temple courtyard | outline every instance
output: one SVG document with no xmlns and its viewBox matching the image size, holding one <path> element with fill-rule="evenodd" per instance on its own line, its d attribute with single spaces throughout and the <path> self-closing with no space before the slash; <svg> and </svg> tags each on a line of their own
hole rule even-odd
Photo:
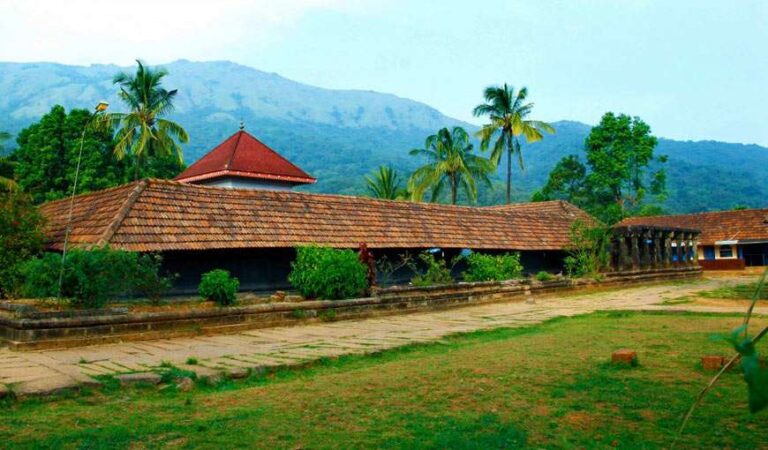
<svg viewBox="0 0 768 450">
<path fill-rule="evenodd" d="M 654 311 L 716 313 L 743 313 L 746 307 L 745 301 L 704 299 L 692 300 L 697 292 L 707 291 L 756 279 L 757 272 L 741 272 L 709 273 L 705 277 L 691 281 L 680 281 L 622 288 L 554 294 L 528 300 L 519 300 L 458 308 L 434 312 L 396 315 L 358 320 L 319 322 L 304 325 L 258 329 L 229 334 L 131 342 L 39 351 L 14 351 L 0 347 L 0 387 L 20 397 L 53 394 L 67 389 L 98 386 L 105 378 L 135 373 L 146 374 L 152 382 L 152 372 L 162 372 L 170 367 L 193 373 L 197 379 L 243 378 L 252 374 L 290 367 L 300 367 L 321 359 L 375 353 L 412 344 L 438 342 L 450 335 L 502 328 L 516 328 L 534 325 L 559 317 L 570 317 L 600 311 Z M 756 308 L 756 314 L 768 313 L 768 308 L 761 305 Z"/>
<path fill-rule="evenodd" d="M 682 417 L 713 372 L 703 370 L 699 359 L 706 355 L 731 355 L 730 345 L 710 338 L 740 325 L 746 301 L 699 297 L 697 293 L 754 281 L 756 275 L 731 273 L 690 281 L 537 298 L 534 302 L 516 301 L 427 313 L 259 330 L 228 335 L 130 343 L 41 352 L 0 352 L 0 376 L 22 395 L 23 387 L 65 385 L 97 379 L 102 385 L 45 397 L 0 400 L 0 448 L 477 448 L 668 448 L 677 439 L 677 448 L 763 448 L 767 426 L 763 416 L 748 414 L 745 386 L 739 371 L 727 372 L 696 411 L 683 434 L 676 436 Z M 129 387 L 110 375 L 139 371 L 167 374 Z M 611 353 L 622 347 L 638 351 L 638 367 L 610 364 Z M 177 376 L 196 371 L 201 376 L 192 387 L 174 384 L 168 374 Z M 764 326 L 768 308 L 760 304 L 753 326 Z M 230 372 L 230 378 L 204 380 L 218 371 Z"/>
</svg>

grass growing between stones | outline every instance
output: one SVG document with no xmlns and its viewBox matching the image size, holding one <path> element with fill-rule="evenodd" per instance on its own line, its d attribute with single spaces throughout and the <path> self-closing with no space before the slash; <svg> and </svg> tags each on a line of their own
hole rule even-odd
<svg viewBox="0 0 768 450">
<path fill-rule="evenodd" d="M 0 443 L 13 448 L 299 448 L 512 448 L 519 447 L 576 448 L 668 448 L 690 402 L 712 375 L 701 371 L 698 361 L 704 354 L 730 354 L 727 344 L 709 339 L 712 334 L 729 331 L 740 324 L 740 316 L 673 314 L 600 313 L 552 321 L 532 327 L 474 333 L 445 339 L 440 344 L 412 346 L 372 356 L 357 356 L 323 361 L 303 370 L 286 370 L 182 393 L 174 390 L 120 389 L 110 386 L 100 391 L 48 401 L 6 402 L 0 409 Z M 726 375 L 706 399 L 689 424 L 678 448 L 756 448 L 764 445 L 768 429 L 768 415 L 751 416 L 746 409 L 746 387 L 737 372 Z M 608 363 L 612 351 L 624 347 L 638 351 L 639 368 L 619 368 Z M 756 328 L 767 320 L 757 318 Z"/>
<path fill-rule="evenodd" d="M 757 288 L 757 282 L 753 283 L 747 283 L 725 286 L 715 289 L 707 291 L 699 292 L 698 295 L 705 298 L 724 299 L 751 300 Z M 768 289 L 763 289 L 761 293 L 760 300 L 768 300 Z"/>
</svg>

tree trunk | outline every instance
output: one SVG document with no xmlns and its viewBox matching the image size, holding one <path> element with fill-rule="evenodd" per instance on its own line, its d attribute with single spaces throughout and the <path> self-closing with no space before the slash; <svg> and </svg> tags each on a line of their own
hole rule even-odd
<svg viewBox="0 0 768 450">
<path fill-rule="evenodd" d="M 509 204 L 511 203 L 511 181 L 512 177 L 511 170 L 512 165 L 511 161 L 512 153 L 512 149 L 511 145 L 508 145 L 507 150 L 507 173 L 506 196 L 506 203 Z"/>
<path fill-rule="evenodd" d="M 455 175 L 451 175 L 451 194 L 452 204 L 456 206 L 457 200 L 457 186 L 456 179 Z"/>
</svg>

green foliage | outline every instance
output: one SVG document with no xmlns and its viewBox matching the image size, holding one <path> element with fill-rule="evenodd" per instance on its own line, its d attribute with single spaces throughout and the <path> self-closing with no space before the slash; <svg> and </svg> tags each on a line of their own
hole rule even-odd
<svg viewBox="0 0 768 450">
<path fill-rule="evenodd" d="M 90 250 L 72 249 L 66 255 L 62 281 L 61 296 L 69 300 L 73 306 L 88 308 L 100 308 L 109 300 L 119 295 L 128 295 L 138 290 L 147 290 L 144 292 L 160 293 L 170 287 L 170 281 L 158 275 L 159 266 L 157 260 L 152 257 L 132 252 L 101 247 Z M 59 277 L 62 261 L 61 255 L 56 253 L 47 253 L 41 257 L 29 260 L 22 265 L 21 271 L 24 281 L 22 292 L 25 296 L 39 298 L 57 297 L 59 293 Z"/>
<path fill-rule="evenodd" d="M 169 73 L 164 69 L 151 69 L 138 60 L 136 74 L 118 73 L 112 81 L 120 87 L 119 97 L 131 110 L 127 113 L 111 113 L 105 123 L 110 129 L 113 123 L 118 123 L 114 153 L 120 160 L 129 154 L 135 159 L 135 179 L 139 178 L 139 170 L 143 160 L 165 156 L 175 156 L 178 160 L 179 164 L 183 164 L 183 154 L 180 144 L 190 141 L 187 132 L 177 123 L 162 117 L 173 111 L 173 102 L 178 90 L 167 90 L 161 86 L 163 78 Z"/>
<path fill-rule="evenodd" d="M 112 130 L 93 126 L 91 112 L 81 109 L 75 109 L 67 113 L 63 107 L 56 105 L 37 122 L 31 125 L 20 132 L 17 139 L 18 147 L 10 156 L 17 182 L 23 190 L 29 193 L 37 203 L 60 198 L 70 195 L 75 176 L 78 155 L 82 138 L 83 149 L 77 189 L 78 194 L 119 185 L 131 180 L 130 171 L 133 161 L 129 158 L 119 162 L 113 155 Z M 171 178 L 179 173 L 184 167 L 176 161 L 165 158 L 159 158 L 139 174 L 148 177 Z"/>
<path fill-rule="evenodd" d="M 216 269 L 202 275 L 198 290 L 199 295 L 206 300 L 212 300 L 222 306 L 226 306 L 234 304 L 236 300 L 236 294 L 240 284 L 238 279 L 230 276 L 228 271 L 221 269 Z"/>
<path fill-rule="evenodd" d="M 414 262 L 409 262 L 409 267 L 417 274 L 411 279 L 411 283 L 415 286 L 427 286 L 443 284 L 449 284 L 454 282 L 450 269 L 445 259 L 438 258 L 433 254 L 429 252 L 424 252 L 419 255 L 419 259 L 424 265 L 423 269 Z M 458 257 L 451 262 L 453 267 L 458 261 Z"/>
<path fill-rule="evenodd" d="M 520 259 L 520 253 L 506 253 L 498 255 L 490 255 L 478 253 L 472 253 L 466 257 L 468 268 L 463 274 L 465 281 L 500 281 L 521 278 L 523 269 Z"/>
<path fill-rule="evenodd" d="M 756 292 L 759 292 L 758 297 L 759 300 L 768 300 L 768 289 L 758 289 L 759 285 L 756 281 L 755 283 L 748 283 L 724 286 L 711 290 L 697 293 L 697 295 L 705 298 L 728 299 L 751 300 Z"/>
<path fill-rule="evenodd" d="M 457 204 L 459 191 L 462 191 L 472 203 L 477 199 L 477 180 L 490 186 L 489 174 L 494 170 L 494 165 L 488 160 L 472 153 L 473 147 L 468 134 L 462 127 L 454 127 L 450 131 L 446 128 L 439 129 L 438 133 L 427 138 L 423 149 L 414 149 L 410 151 L 410 155 L 426 157 L 428 163 L 415 170 L 408 181 L 408 189 L 411 193 L 411 198 L 416 201 L 421 201 L 426 191 L 430 189 L 430 201 L 437 202 L 446 188 L 450 191 L 450 204 Z"/>
<path fill-rule="evenodd" d="M 288 278 L 291 284 L 303 295 L 308 298 L 335 299 L 343 299 L 355 297 L 363 294 L 368 287 L 367 274 L 367 269 L 359 260 L 357 255 L 354 251 L 315 246 L 297 247 L 297 258 L 292 264 L 292 270 Z"/>
<path fill-rule="evenodd" d="M 19 192 L 0 193 L 0 298 L 14 295 L 17 291 L 21 282 L 20 267 L 24 261 L 37 254 L 41 251 L 44 237 L 42 232 L 43 218 L 33 205 L 27 195 Z"/>
<path fill-rule="evenodd" d="M 570 228 L 568 255 L 564 260 L 566 272 L 571 277 L 597 276 L 609 263 L 610 228 L 599 225 L 590 225 L 582 221 L 575 221 Z"/>
<path fill-rule="evenodd" d="M 408 192 L 402 186 L 402 181 L 399 172 L 390 166 L 379 166 L 377 170 L 371 175 L 365 177 L 366 187 L 369 194 L 375 198 L 393 200 L 408 198 Z"/>
<path fill-rule="evenodd" d="M 546 271 L 539 271 L 535 276 L 536 280 L 542 282 L 551 281 L 549 280 L 553 279 L 553 275 Z"/>
<path fill-rule="evenodd" d="M 160 300 L 172 287 L 172 279 L 176 276 L 170 277 L 161 275 L 162 256 L 155 254 L 142 254 L 137 256 L 137 259 L 134 272 L 132 276 L 132 288 L 133 292 L 144 296 L 156 305 Z"/>
<path fill-rule="evenodd" d="M 490 121 L 481 128 L 477 135 L 481 138 L 481 150 L 487 150 L 493 141 L 491 160 L 497 167 L 503 153 L 507 154 L 506 204 L 511 202 L 511 192 L 512 156 L 517 155 L 521 170 L 524 170 L 524 162 L 520 144 L 518 137 L 523 135 L 528 143 L 539 142 L 543 137 L 543 132 L 554 133 L 554 127 L 544 122 L 527 119 L 533 107 L 533 103 L 526 103 L 528 92 L 526 87 L 521 88 L 516 94 L 514 88 L 505 84 L 501 86 L 492 86 L 485 89 L 484 93 L 485 103 L 481 104 L 474 108 L 473 113 L 476 117 L 488 116 Z"/>
<path fill-rule="evenodd" d="M 534 200 L 565 199 L 585 209 L 606 223 L 615 223 L 629 215 L 660 213 L 660 208 L 644 203 L 648 193 L 655 195 L 657 200 L 662 201 L 666 198 L 666 173 L 663 165 L 668 160 L 666 156 L 654 156 L 657 139 L 651 135 L 650 127 L 637 117 L 633 118 L 623 114 L 617 115 L 610 112 L 604 115 L 599 125 L 593 128 L 585 142 L 587 168 L 576 155 L 565 156 L 553 169 L 545 186 L 534 195 Z"/>
</svg>

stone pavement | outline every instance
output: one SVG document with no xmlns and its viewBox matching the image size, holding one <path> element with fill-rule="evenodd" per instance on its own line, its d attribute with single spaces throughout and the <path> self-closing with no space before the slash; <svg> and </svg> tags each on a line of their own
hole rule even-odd
<svg viewBox="0 0 768 450">
<path fill-rule="evenodd" d="M 538 298 L 533 304 L 519 300 L 440 311 L 336 322 L 252 330 L 233 334 L 132 342 L 75 348 L 25 352 L 14 352 L 0 347 L 0 389 L 5 385 L 18 395 L 42 395 L 77 386 L 99 384 L 91 377 L 157 370 L 169 363 L 180 368 L 196 372 L 199 377 L 217 377 L 221 374 L 235 378 L 246 376 L 249 372 L 284 366 L 297 366 L 325 357 L 369 353 L 410 344 L 438 341 L 449 334 L 504 327 L 517 327 L 540 323 L 550 318 L 588 313 L 600 310 L 673 310 L 731 312 L 744 312 L 742 305 L 729 308 L 700 307 L 685 304 L 661 305 L 664 301 L 686 296 L 699 291 L 738 281 L 735 276 L 707 278 L 677 285 L 671 284 L 640 286 L 604 291 L 562 294 Z M 768 308 L 758 308 L 755 313 L 768 314 Z M 186 364 L 193 358 L 197 364 Z"/>
</svg>

